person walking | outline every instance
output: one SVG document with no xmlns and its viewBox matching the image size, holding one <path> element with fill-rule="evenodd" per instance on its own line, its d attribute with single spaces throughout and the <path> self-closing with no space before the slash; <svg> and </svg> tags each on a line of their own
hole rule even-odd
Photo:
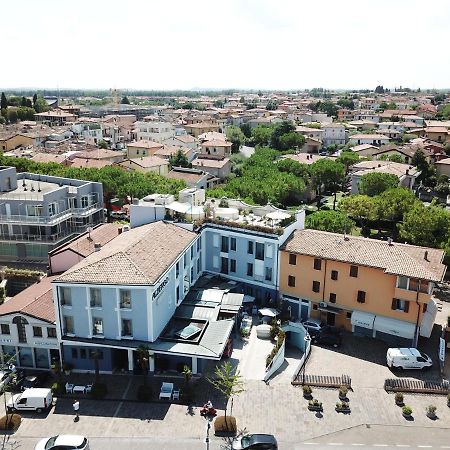
<svg viewBox="0 0 450 450">
<path fill-rule="evenodd" d="M 73 409 L 75 414 L 74 421 L 75 422 L 79 421 L 79 412 L 80 404 L 78 400 L 74 400 L 73 405 Z"/>
</svg>

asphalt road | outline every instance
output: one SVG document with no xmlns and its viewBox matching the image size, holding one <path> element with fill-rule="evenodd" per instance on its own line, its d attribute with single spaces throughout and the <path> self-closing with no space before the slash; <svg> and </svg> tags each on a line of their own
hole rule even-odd
<svg viewBox="0 0 450 450">
<path fill-rule="evenodd" d="M 430 428 L 410 426 L 382 426 L 374 425 L 370 426 L 363 425 L 316 438 L 309 441 L 295 443 L 291 442 L 279 442 L 279 450 L 306 450 L 355 449 L 367 450 L 382 449 L 388 450 L 415 449 L 450 449 L 450 435 L 448 429 L 440 428 Z M 141 438 L 137 437 L 123 438 L 91 437 L 90 442 L 91 450 L 227 450 L 231 447 L 223 440 L 212 438 L 209 446 L 203 441 L 195 439 L 181 439 Z M 2 443 L 0 450 L 33 450 L 35 445 L 39 438 L 22 438 L 16 439 L 12 436 L 3 436 Z M 299 426 L 299 439 L 301 439 L 301 426 Z"/>
</svg>

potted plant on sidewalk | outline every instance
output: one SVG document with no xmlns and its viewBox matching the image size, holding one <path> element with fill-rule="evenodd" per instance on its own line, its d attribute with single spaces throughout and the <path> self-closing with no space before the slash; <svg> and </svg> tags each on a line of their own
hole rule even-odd
<svg viewBox="0 0 450 450">
<path fill-rule="evenodd" d="M 404 406 L 404 397 L 403 393 L 399 392 L 395 393 L 395 402 L 397 406 Z"/>
<path fill-rule="evenodd" d="M 402 415 L 407 419 L 411 419 L 412 417 L 412 413 L 413 411 L 411 407 L 406 405 L 402 407 Z"/>
<path fill-rule="evenodd" d="M 311 399 L 312 397 L 312 390 L 311 386 L 307 385 L 303 385 L 302 389 L 303 391 L 303 395 L 305 399 Z"/>
<path fill-rule="evenodd" d="M 426 413 L 427 417 L 431 419 L 431 420 L 435 420 L 437 418 L 436 413 L 437 407 L 434 405 L 430 405 L 426 407 Z"/>
<path fill-rule="evenodd" d="M 344 401 L 340 401 L 342 402 L 337 402 L 336 405 L 335 409 L 337 413 L 341 412 L 345 414 L 350 413 L 351 411 L 349 403 Z"/>
<path fill-rule="evenodd" d="M 339 399 L 342 401 L 346 401 L 347 399 L 348 390 L 347 386 L 342 385 L 342 386 L 339 387 Z"/>
<path fill-rule="evenodd" d="M 322 412 L 323 410 L 322 402 L 319 402 L 318 399 L 310 399 L 308 403 L 308 410 L 318 412 Z"/>
</svg>

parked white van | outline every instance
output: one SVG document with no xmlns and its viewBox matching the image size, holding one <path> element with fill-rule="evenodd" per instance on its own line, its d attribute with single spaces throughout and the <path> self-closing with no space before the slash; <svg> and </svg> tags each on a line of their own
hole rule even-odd
<svg viewBox="0 0 450 450">
<path fill-rule="evenodd" d="M 13 395 L 7 404 L 7 408 L 8 412 L 28 410 L 40 413 L 48 409 L 52 406 L 53 398 L 51 389 L 43 388 L 31 388 L 26 390 L 22 393 Z"/>
<path fill-rule="evenodd" d="M 386 355 L 388 367 L 392 368 L 411 369 L 421 369 L 432 366 L 432 361 L 430 357 L 424 353 L 421 352 L 415 348 L 389 348 Z"/>
</svg>

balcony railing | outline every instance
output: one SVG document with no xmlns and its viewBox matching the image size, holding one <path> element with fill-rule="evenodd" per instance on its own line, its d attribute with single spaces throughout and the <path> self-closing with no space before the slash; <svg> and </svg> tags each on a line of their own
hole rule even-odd
<svg viewBox="0 0 450 450">
<path fill-rule="evenodd" d="M 41 235 L 37 235 L 28 233 L 8 235 L 8 234 L 0 234 L 0 241 L 34 241 L 37 243 L 43 243 L 47 242 L 51 243 L 60 241 L 60 240 L 77 233 L 82 233 L 86 231 L 88 225 L 84 225 L 86 226 L 72 227 L 70 229 L 61 232 L 48 235 L 43 234 Z"/>
<path fill-rule="evenodd" d="M 41 216 L 19 215 L 0 215 L 0 223 L 41 224 L 52 225 L 64 220 L 73 216 L 80 217 L 85 217 L 102 208 L 102 206 L 100 203 L 96 203 L 84 208 L 70 208 L 58 213 L 51 216 Z"/>
</svg>

